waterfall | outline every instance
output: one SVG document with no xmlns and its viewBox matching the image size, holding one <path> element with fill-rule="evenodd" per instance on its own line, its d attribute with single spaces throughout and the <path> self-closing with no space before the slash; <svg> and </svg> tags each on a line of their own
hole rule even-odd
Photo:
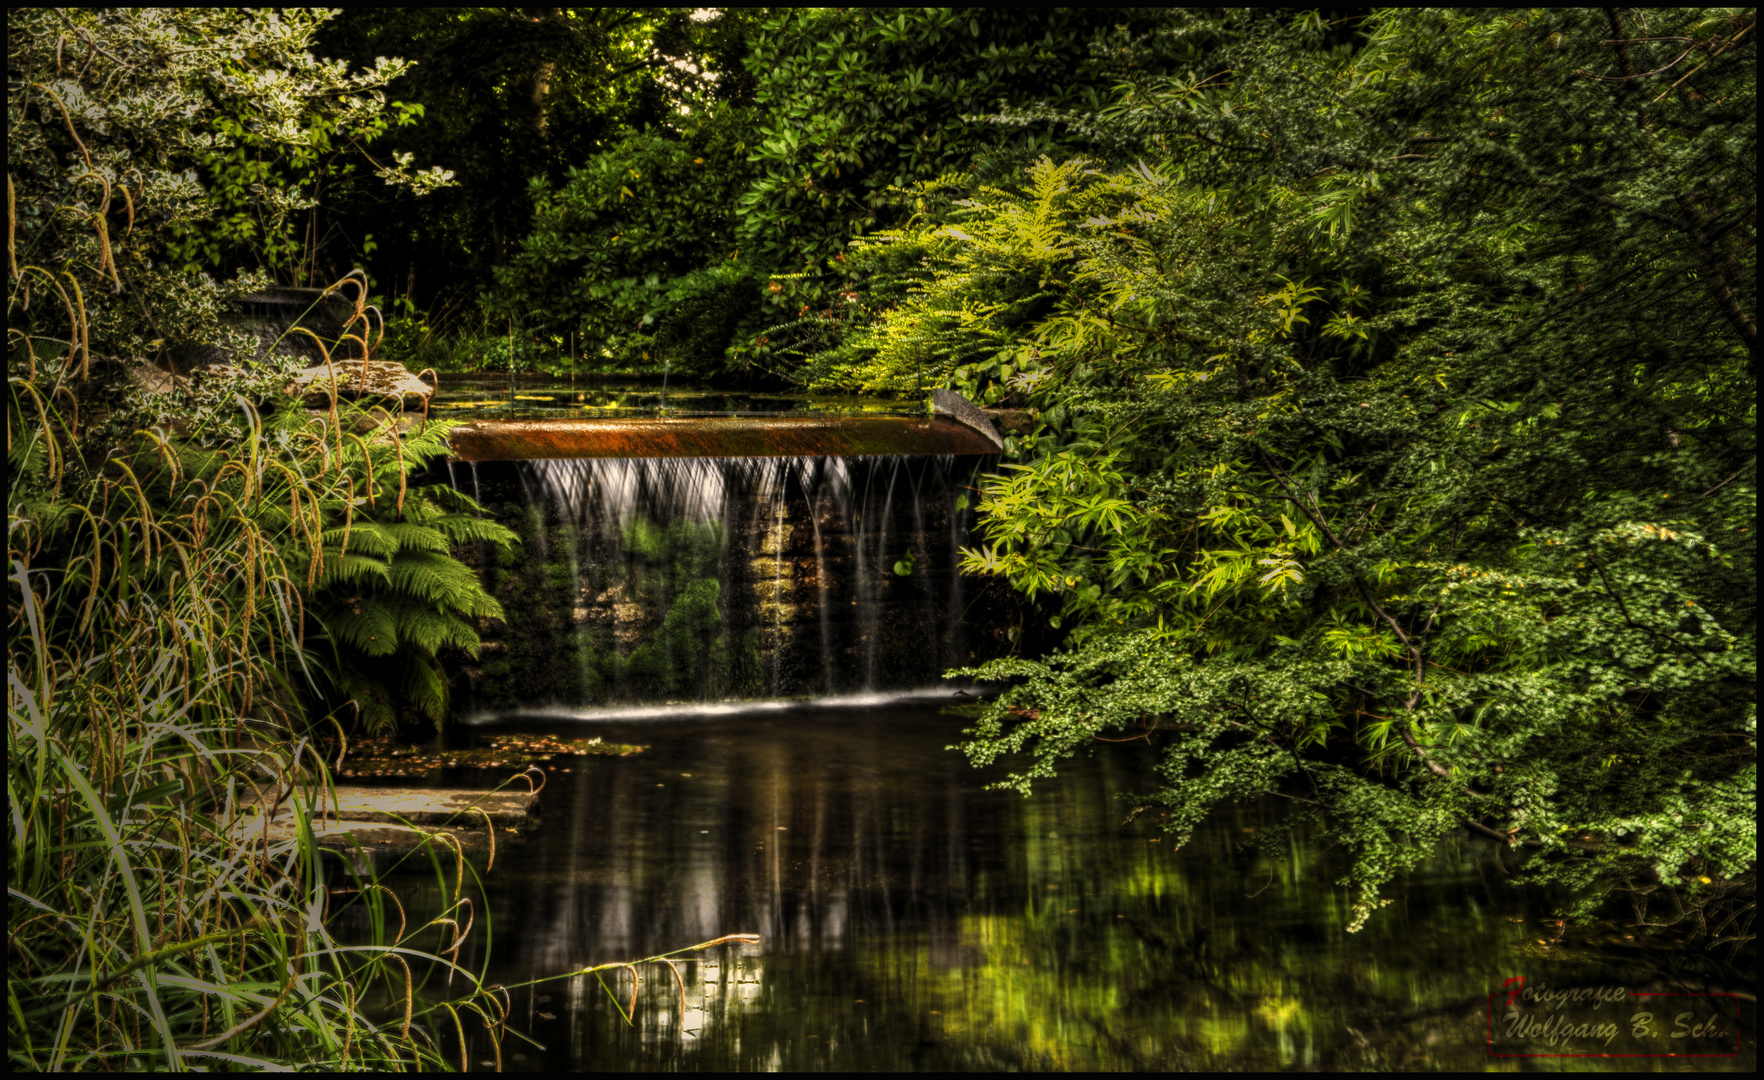
<svg viewBox="0 0 1764 1080">
<path fill-rule="evenodd" d="M 970 662 L 957 569 L 968 516 L 955 500 L 988 458 L 940 456 L 861 457 L 607 458 L 481 463 L 472 478 L 485 508 L 523 535 L 523 545 L 486 572 L 508 620 L 486 634 L 500 642 L 470 689 L 479 709 L 794 698 L 935 686 L 943 670 Z"/>
</svg>

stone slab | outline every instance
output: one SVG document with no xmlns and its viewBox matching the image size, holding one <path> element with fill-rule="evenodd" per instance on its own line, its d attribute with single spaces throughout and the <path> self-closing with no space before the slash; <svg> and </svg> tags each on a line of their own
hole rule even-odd
<svg viewBox="0 0 1764 1080">
<path fill-rule="evenodd" d="M 310 808 L 317 816 L 338 818 L 346 821 L 452 827 L 467 830 L 484 828 L 486 815 L 493 826 L 520 826 L 527 822 L 538 796 L 523 790 L 488 791 L 461 789 L 389 788 L 338 785 L 334 804 L 327 792 L 320 792 Z"/>
<path fill-rule="evenodd" d="M 323 814 L 309 809 L 307 817 L 317 846 L 345 854 L 360 872 L 383 869 L 406 855 L 430 846 L 438 854 L 452 853 L 455 843 L 468 858 L 487 861 L 493 845 L 504 846 L 521 841 L 537 797 L 525 791 L 489 792 L 478 790 L 339 787 L 334 804 L 327 795 L 322 798 Z M 277 846 L 293 842 L 299 834 L 293 803 L 284 801 L 267 823 L 255 808 L 249 808 L 234 826 L 234 834 L 242 843 Z"/>
</svg>

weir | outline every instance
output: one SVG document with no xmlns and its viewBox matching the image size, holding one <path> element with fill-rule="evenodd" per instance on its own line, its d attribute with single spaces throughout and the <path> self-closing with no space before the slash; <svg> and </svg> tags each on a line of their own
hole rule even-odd
<svg viewBox="0 0 1764 1080">
<path fill-rule="evenodd" d="M 695 458 L 905 455 L 990 455 L 1003 450 L 1002 440 L 985 414 L 957 393 L 939 389 L 931 397 L 932 412 L 921 416 L 741 416 L 593 419 L 485 420 L 458 426 L 448 436 L 455 458 L 465 461 L 615 458 Z"/>
<path fill-rule="evenodd" d="M 829 696 L 935 686 L 943 671 L 994 655 L 993 640 L 970 640 L 969 623 L 995 606 L 958 573 L 978 471 L 990 465 L 1001 443 L 984 416 L 964 401 L 943 399 L 936 414 L 919 417 L 783 417 L 481 422 L 453 430 L 450 481 L 523 538 L 516 550 L 503 554 L 488 545 L 466 552 L 508 618 L 479 626 L 486 643 L 478 662 L 464 667 L 460 703 L 466 712 Z"/>
</svg>

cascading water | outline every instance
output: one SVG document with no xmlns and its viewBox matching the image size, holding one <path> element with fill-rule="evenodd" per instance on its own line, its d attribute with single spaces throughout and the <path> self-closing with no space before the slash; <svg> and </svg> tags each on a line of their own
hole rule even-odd
<svg viewBox="0 0 1764 1080">
<path fill-rule="evenodd" d="M 489 709 L 826 696 L 934 686 L 943 671 L 978 658 L 966 639 L 959 562 L 968 516 L 958 498 L 987 458 L 943 456 L 545 459 L 463 465 L 482 504 L 525 538 L 521 548 L 480 568 L 509 616 L 503 627 L 487 626 L 484 662 L 468 671 L 467 708 Z"/>
</svg>

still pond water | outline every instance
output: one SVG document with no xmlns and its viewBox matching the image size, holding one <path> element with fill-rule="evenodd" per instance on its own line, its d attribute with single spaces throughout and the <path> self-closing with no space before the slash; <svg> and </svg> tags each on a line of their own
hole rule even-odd
<svg viewBox="0 0 1764 1080">
<path fill-rule="evenodd" d="M 437 417 L 451 420 L 490 419 L 608 419 L 628 417 L 796 416 L 921 415 L 925 410 L 922 400 L 890 401 L 873 398 L 781 391 L 731 391 L 710 389 L 677 379 L 670 385 L 656 378 L 620 380 L 556 377 L 523 373 L 512 380 L 507 376 L 444 374 L 431 407 Z"/>
<path fill-rule="evenodd" d="M 949 750 L 963 723 L 921 698 L 880 704 L 567 717 L 540 713 L 494 718 L 472 734 L 550 731 L 648 745 L 635 757 L 561 760 L 542 796 L 542 822 L 520 846 L 502 845 L 479 902 L 493 922 L 470 936 L 460 961 L 490 982 L 514 985 L 604 961 L 643 957 L 731 933 L 760 933 L 758 946 L 718 946 L 681 965 L 686 1003 L 665 967 L 644 968 L 633 1025 L 591 976 L 515 991 L 511 1021 L 540 1045 L 505 1039 L 502 1066 L 512 1071 L 689 1070 L 1483 1069 L 1521 1064 L 1491 1061 L 1485 1046 L 1485 997 L 1514 974 L 1590 986 L 1614 976 L 1569 946 L 1547 945 L 1552 896 L 1511 886 L 1485 846 L 1451 845 L 1388 893 L 1395 902 L 1350 936 L 1339 854 L 1302 840 L 1258 851 L 1245 843 L 1279 820 L 1279 805 L 1249 805 L 1215 816 L 1181 851 L 1146 817 L 1125 825 L 1117 796 L 1156 784 L 1144 743 L 1100 746 L 1030 798 L 982 788 L 999 774 L 976 771 Z M 390 880 L 412 914 L 442 907 L 434 874 L 398 873 Z M 474 1067 L 493 1065 L 490 1043 L 476 1033 L 468 1046 Z M 617 971 L 606 983 L 628 1002 L 631 976 Z"/>
</svg>

